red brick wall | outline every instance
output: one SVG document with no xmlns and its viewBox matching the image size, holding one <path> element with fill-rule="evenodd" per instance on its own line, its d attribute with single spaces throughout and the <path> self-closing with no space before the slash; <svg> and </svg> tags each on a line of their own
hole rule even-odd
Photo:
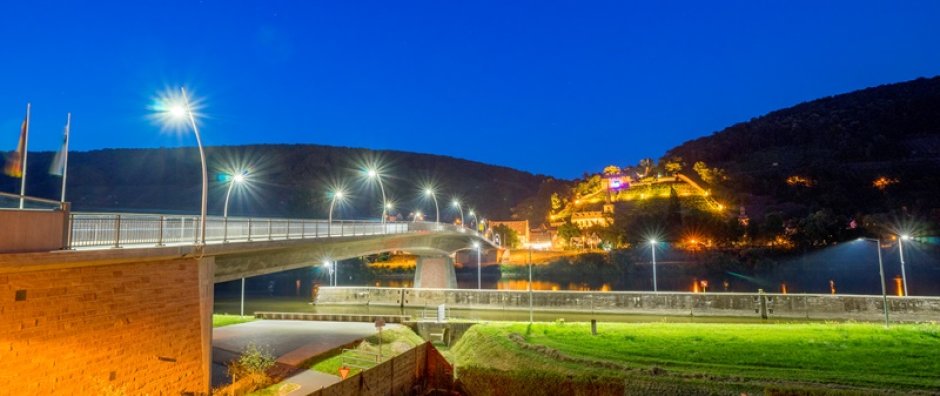
<svg viewBox="0 0 940 396">
<path fill-rule="evenodd" d="M 98 395 L 177 395 L 188 392 L 201 395 L 208 388 L 207 363 L 202 346 L 205 328 L 200 315 L 199 261 L 194 259 L 177 260 L 0 274 L 0 395 L 60 394 L 65 395 L 93 394 Z M 17 301 L 17 290 L 25 290 L 25 299 Z"/>
</svg>

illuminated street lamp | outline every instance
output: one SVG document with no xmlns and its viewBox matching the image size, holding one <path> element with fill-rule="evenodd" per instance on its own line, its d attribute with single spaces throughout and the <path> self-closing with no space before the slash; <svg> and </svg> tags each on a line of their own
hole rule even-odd
<svg viewBox="0 0 940 396">
<path fill-rule="evenodd" d="M 904 254 L 903 245 L 904 241 L 910 240 L 911 236 L 907 234 L 903 234 L 899 236 L 898 245 L 899 243 L 899 249 L 902 279 L 904 296 L 908 296 L 908 286 L 906 277 L 905 266 Z"/>
<path fill-rule="evenodd" d="M 475 242 L 474 241 L 473 246 L 477 251 L 478 282 L 478 290 L 482 290 L 481 275 L 481 251 L 482 247 L 480 243 L 481 242 Z"/>
<path fill-rule="evenodd" d="M 650 239 L 649 243 L 651 248 L 652 256 L 653 279 L 653 283 L 654 293 L 658 291 L 657 285 L 656 256 L 656 251 L 657 239 Z"/>
<path fill-rule="evenodd" d="M 463 213 L 462 208 L 459 201 L 455 199 L 452 204 L 455 207 L 459 210 L 461 222 L 461 227 L 465 227 L 464 217 Z"/>
<path fill-rule="evenodd" d="M 323 267 L 328 270 L 328 286 L 335 286 L 335 262 L 328 260 L 323 260 Z"/>
<path fill-rule="evenodd" d="M 202 192 L 201 203 L 200 226 L 200 244 L 205 246 L 206 240 L 207 212 L 208 190 L 208 175 L 205 152 L 202 145 L 201 138 L 185 88 L 180 88 L 181 97 L 169 103 L 162 103 L 161 107 L 169 121 L 184 121 L 188 120 L 196 139 L 201 161 L 202 169 Z"/>
<path fill-rule="evenodd" d="M 884 273 L 881 249 L 881 240 L 873 238 L 859 238 L 858 241 L 866 241 L 875 242 L 876 244 L 878 256 L 879 270 L 880 275 L 882 292 L 883 302 L 884 319 L 886 329 L 889 325 L 889 316 L 888 305 Z"/>
<path fill-rule="evenodd" d="M 385 192 L 384 187 L 381 176 L 375 168 L 371 168 L 367 170 L 367 176 L 371 179 L 377 180 L 379 186 L 381 191 L 382 197 L 382 209 L 383 207 L 382 216 L 383 232 L 384 234 L 386 219 L 387 211 L 389 204 L 387 201 Z"/>
<path fill-rule="evenodd" d="M 470 209 L 468 215 L 469 213 L 469 216 L 473 217 L 474 221 L 474 226 L 476 226 L 476 225 L 479 221 L 475 212 L 473 209 Z"/>
<path fill-rule="evenodd" d="M 246 181 L 246 177 L 247 173 L 243 171 L 230 176 L 230 180 L 228 188 L 226 194 L 224 203 L 223 218 L 227 219 L 228 215 L 228 209 L 230 200 L 230 196 L 234 186 L 237 184 L 240 184 Z"/>
<path fill-rule="evenodd" d="M 415 211 L 413 217 L 413 223 L 417 222 L 418 218 L 420 218 L 423 216 L 421 212 L 419 211 Z"/>
<path fill-rule="evenodd" d="M 435 191 L 431 188 L 429 187 L 425 189 L 425 195 L 430 196 L 433 200 L 435 204 L 436 213 L 435 222 L 439 223 L 440 222 L 439 215 L 439 211 L 438 200 L 437 200 Z"/>
<path fill-rule="evenodd" d="M 344 190 L 338 189 L 333 192 L 329 209 L 328 216 L 328 236 L 332 237 L 331 227 L 332 227 L 333 210 L 337 200 L 342 201 L 345 196 Z"/>
</svg>

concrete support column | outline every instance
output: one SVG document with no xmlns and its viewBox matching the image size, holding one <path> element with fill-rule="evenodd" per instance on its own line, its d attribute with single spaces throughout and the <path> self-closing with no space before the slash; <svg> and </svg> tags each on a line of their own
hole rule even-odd
<svg viewBox="0 0 940 396">
<path fill-rule="evenodd" d="M 203 388 L 209 395 L 211 390 L 212 366 L 212 331 L 213 329 L 212 320 L 214 300 L 214 285 L 215 257 L 205 257 L 198 260 L 198 283 L 199 291 L 200 323 L 202 366 L 202 371 L 204 384 Z"/>
<path fill-rule="evenodd" d="M 442 288 L 453 289 L 457 288 L 457 283 L 453 257 L 448 256 L 419 256 L 416 263 L 416 267 L 414 283 L 414 288 Z"/>
</svg>

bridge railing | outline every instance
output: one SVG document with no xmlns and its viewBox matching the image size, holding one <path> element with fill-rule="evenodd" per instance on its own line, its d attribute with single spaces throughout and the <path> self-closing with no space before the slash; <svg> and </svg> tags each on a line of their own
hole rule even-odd
<svg viewBox="0 0 940 396">
<path fill-rule="evenodd" d="M 139 245 L 194 244 L 199 243 L 200 229 L 200 217 L 189 215 L 172 215 L 105 213 L 71 213 L 67 248 L 116 247 Z M 395 222 L 382 223 L 378 221 L 334 221 L 303 219 L 268 219 L 209 216 L 206 225 L 206 243 L 214 243 L 339 237 L 405 233 L 411 231 L 409 223 Z"/>
</svg>

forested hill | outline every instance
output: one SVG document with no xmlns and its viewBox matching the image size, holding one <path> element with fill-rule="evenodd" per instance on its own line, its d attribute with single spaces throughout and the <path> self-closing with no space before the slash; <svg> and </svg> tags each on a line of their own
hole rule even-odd
<svg viewBox="0 0 940 396">
<path fill-rule="evenodd" d="M 535 193 L 544 177 L 508 168 L 443 156 L 315 145 L 251 145 L 212 147 L 206 149 L 210 174 L 209 213 L 221 214 L 227 184 L 222 178 L 224 173 L 236 169 L 249 169 L 250 188 L 233 194 L 229 215 L 284 216 L 325 218 L 329 203 L 327 192 L 332 184 L 345 184 L 347 193 L 352 195 L 351 204 L 337 211 L 336 216 L 363 218 L 379 218 L 381 197 L 376 184 L 361 177 L 366 163 L 382 164 L 383 182 L 390 201 L 397 203 L 395 211 L 407 215 L 417 208 L 433 216 L 434 202 L 423 198 L 419 186 L 432 181 L 438 187 L 442 218 L 453 219 L 458 213 L 451 207 L 451 199 L 456 196 L 485 216 L 498 219 L 509 218 L 511 207 Z M 199 155 L 195 148 L 161 148 L 157 149 L 111 149 L 70 153 L 68 195 L 74 210 L 158 212 L 176 212 L 195 213 L 199 209 L 201 179 Z M 54 153 L 41 152 L 29 154 L 27 195 L 58 199 L 61 179 L 47 173 Z M 19 193 L 19 180 L 0 175 L 0 187 L 4 192 Z"/>
<path fill-rule="evenodd" d="M 901 211 L 936 215 L 940 206 L 940 76 L 875 87 L 807 102 L 728 127 L 711 135 L 687 142 L 667 152 L 663 160 L 680 160 L 688 170 L 698 161 L 710 167 L 724 169 L 729 177 L 721 185 L 734 200 L 758 212 L 777 210 L 797 216 L 826 208 L 843 215 L 882 213 Z"/>
</svg>

